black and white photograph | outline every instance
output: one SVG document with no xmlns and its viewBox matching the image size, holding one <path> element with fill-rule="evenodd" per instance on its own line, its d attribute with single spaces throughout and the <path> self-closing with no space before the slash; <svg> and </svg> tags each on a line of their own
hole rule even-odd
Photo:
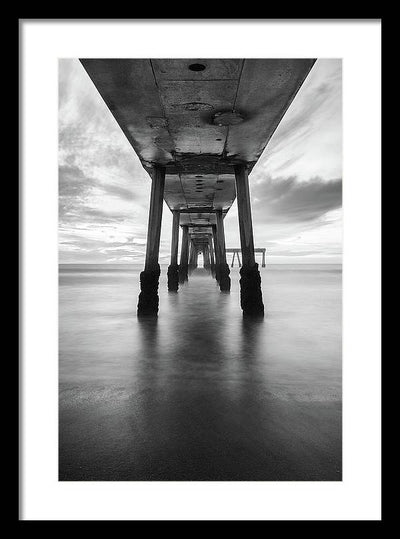
<svg viewBox="0 0 400 539">
<path fill-rule="evenodd" d="M 20 519 L 25 520 L 381 520 L 381 291 L 381 107 L 381 20 L 248 19 L 29 19 L 20 21 L 21 320 L 20 325 Z"/>
<path fill-rule="evenodd" d="M 259 481 L 340 481 L 342 476 L 341 443 L 341 219 L 342 190 L 341 157 L 342 122 L 341 59 L 87 59 L 62 59 L 59 63 L 59 392 L 59 479 L 65 481 Z"/>
</svg>

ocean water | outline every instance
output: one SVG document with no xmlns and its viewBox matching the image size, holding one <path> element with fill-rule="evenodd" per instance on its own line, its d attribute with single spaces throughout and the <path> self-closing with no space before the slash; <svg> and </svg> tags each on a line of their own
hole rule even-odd
<svg viewBox="0 0 400 539">
<path fill-rule="evenodd" d="M 165 265 L 160 278 L 160 311 L 157 319 L 137 319 L 136 312 L 141 266 L 113 265 L 61 265 L 59 271 L 59 480 L 103 480 L 139 481 L 163 480 L 340 481 L 342 472 L 341 333 L 342 274 L 340 265 L 270 265 L 260 269 L 266 315 L 263 320 L 244 320 L 240 307 L 238 267 L 231 268 L 232 289 L 230 293 L 221 293 L 214 279 L 202 270 L 195 272 L 177 293 L 167 293 Z"/>
</svg>

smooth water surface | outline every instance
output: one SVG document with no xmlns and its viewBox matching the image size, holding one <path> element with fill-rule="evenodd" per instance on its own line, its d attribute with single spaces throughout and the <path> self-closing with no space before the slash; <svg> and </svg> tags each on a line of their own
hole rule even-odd
<svg viewBox="0 0 400 539">
<path fill-rule="evenodd" d="M 136 312 L 141 267 L 101 265 L 60 265 L 59 314 L 59 375 L 60 389 L 59 412 L 59 479 L 65 480 L 341 480 L 341 265 L 271 265 L 261 270 L 266 317 L 262 320 L 243 319 L 240 307 L 238 268 L 231 268 L 232 289 L 230 294 L 222 293 L 211 276 L 199 269 L 177 293 L 167 293 L 165 266 L 160 279 L 160 308 L 158 319 L 137 319 Z"/>
</svg>

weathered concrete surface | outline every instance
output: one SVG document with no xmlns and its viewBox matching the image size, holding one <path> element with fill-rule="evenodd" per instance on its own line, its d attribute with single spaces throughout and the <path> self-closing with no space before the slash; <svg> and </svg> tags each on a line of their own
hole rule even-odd
<svg viewBox="0 0 400 539">
<path fill-rule="evenodd" d="M 171 256 L 170 265 L 168 269 L 167 277 L 168 283 L 168 290 L 173 291 L 178 291 L 179 285 L 178 249 L 179 239 L 179 222 L 180 220 L 179 211 L 173 211 L 172 233 L 171 236 Z"/>
<path fill-rule="evenodd" d="M 264 306 L 261 287 L 261 278 L 257 262 L 253 266 L 243 265 L 240 270 L 240 298 L 241 307 L 245 316 L 264 316 Z"/>
<path fill-rule="evenodd" d="M 165 169 L 161 166 L 156 166 L 153 170 L 149 212 L 146 251 L 145 269 L 140 275 L 140 291 L 137 309 L 137 315 L 157 315 L 159 302 L 158 294 L 158 290 L 160 271 L 160 267 L 158 263 L 161 226 L 165 180 Z"/>
<path fill-rule="evenodd" d="M 199 210 L 194 214 L 181 214 L 181 224 L 215 224 L 215 214 L 200 210 L 206 208 L 222 209 L 225 215 L 236 198 L 233 166 L 238 163 L 247 163 L 249 172 L 257 161 L 316 60 L 309 59 L 81 59 L 81 62 L 146 169 L 150 171 L 155 164 L 166 166 L 165 200 L 171 210 Z M 204 66 L 202 70 L 193 70 L 193 65 Z"/>
<path fill-rule="evenodd" d="M 225 241 L 225 237 L 223 221 L 223 216 L 221 211 L 217 211 L 216 216 L 217 223 L 216 226 L 216 249 L 219 253 L 218 257 L 219 261 L 217 271 L 217 279 L 219 283 L 220 290 L 224 292 L 229 292 L 231 285 L 231 281 L 229 276 L 230 270 L 226 260 Z"/>
<path fill-rule="evenodd" d="M 261 279 L 255 259 L 253 231 L 252 223 L 251 206 L 248 176 L 248 171 L 246 165 L 235 165 L 237 201 L 240 235 L 242 258 L 242 267 L 240 271 L 241 277 L 240 281 L 241 289 L 241 305 L 244 315 L 259 316 L 264 316 L 264 306 L 261 287 Z"/>
<path fill-rule="evenodd" d="M 182 225 L 182 235 L 181 254 L 179 268 L 179 282 L 182 284 L 188 280 L 188 269 L 189 247 L 189 234 L 188 229 L 190 228 L 186 225 Z"/>
<path fill-rule="evenodd" d="M 146 269 L 140 273 L 140 285 L 141 291 L 138 299 L 137 314 L 140 316 L 151 316 L 158 313 L 159 303 L 158 289 L 159 285 L 160 267 L 157 263 L 157 267 L 152 269 Z"/>
</svg>

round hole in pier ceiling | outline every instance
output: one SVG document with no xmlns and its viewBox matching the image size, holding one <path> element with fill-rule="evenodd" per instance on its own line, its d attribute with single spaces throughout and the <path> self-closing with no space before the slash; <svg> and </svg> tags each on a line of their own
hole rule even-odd
<svg viewBox="0 0 400 539">
<path fill-rule="evenodd" d="M 195 178 L 203 178 L 203 175 L 195 175 Z"/>
<path fill-rule="evenodd" d="M 244 117 L 239 113 L 235 111 L 221 111 L 215 113 L 212 119 L 213 124 L 220 126 L 225 126 L 236 125 L 244 121 Z"/>
<path fill-rule="evenodd" d="M 204 64 L 200 63 L 193 63 L 188 66 L 189 70 L 196 72 L 204 71 L 206 68 L 206 66 Z"/>
</svg>

